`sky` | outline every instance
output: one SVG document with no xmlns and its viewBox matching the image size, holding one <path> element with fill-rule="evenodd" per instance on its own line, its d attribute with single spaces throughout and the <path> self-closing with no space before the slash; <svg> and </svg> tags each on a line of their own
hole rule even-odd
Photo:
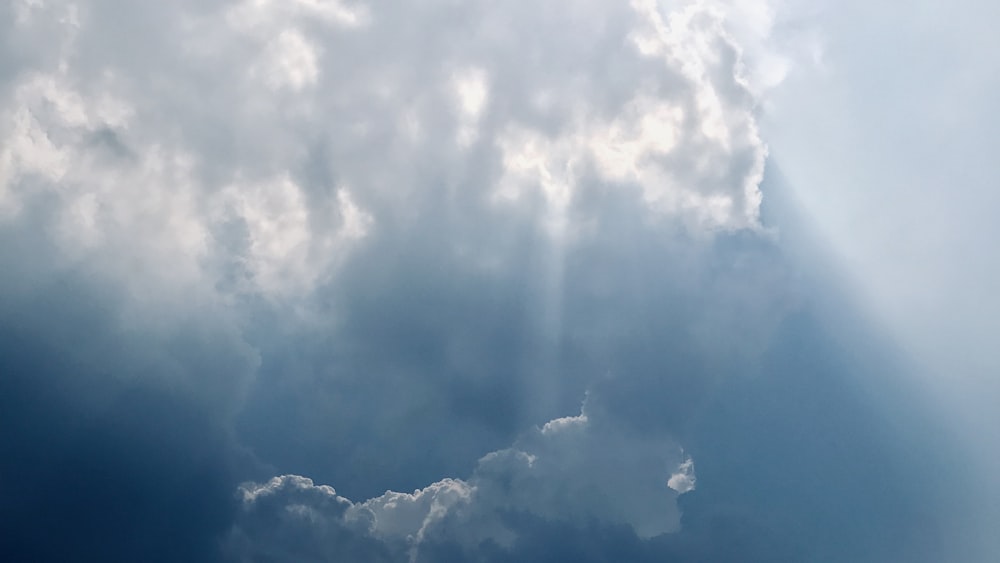
<svg viewBox="0 0 1000 563">
<path fill-rule="evenodd" d="M 0 5 L 0 557 L 9 561 L 361 562 L 992 562 L 1000 551 L 1000 436 L 997 334 L 996 173 L 989 158 L 998 115 L 990 96 L 998 81 L 996 6 L 972 0 L 907 6 L 818 0 L 427 1 L 265 0 L 141 3 L 116 0 L 13 0 Z"/>
</svg>

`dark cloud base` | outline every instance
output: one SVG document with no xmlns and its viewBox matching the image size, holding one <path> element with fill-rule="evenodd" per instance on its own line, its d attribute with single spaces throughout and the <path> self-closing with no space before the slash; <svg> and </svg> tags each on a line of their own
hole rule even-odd
<svg viewBox="0 0 1000 563">
<path fill-rule="evenodd" d="M 467 475 L 472 471 L 421 455 L 427 439 L 443 431 L 439 425 L 417 430 L 421 440 L 382 434 L 403 423 L 385 414 L 373 428 L 357 406 L 326 420 L 355 421 L 351 428 L 319 423 L 324 402 L 303 401 L 302 389 L 319 389 L 351 408 L 351 384 L 369 405 L 393 384 L 393 362 L 421 373 L 445 373 L 435 389 L 445 403 L 467 408 L 448 411 L 441 421 L 491 439 L 454 448 L 449 459 L 460 460 L 508 445 L 520 426 L 552 416 L 553 412 L 518 413 L 519 393 L 490 393 L 488 386 L 470 395 L 451 386 L 447 357 L 415 352 L 440 346 L 453 335 L 447 326 L 423 336 L 429 341 L 384 358 L 360 378 L 299 380 L 332 354 L 323 339 L 272 338 L 289 344 L 282 354 L 262 343 L 260 375 L 241 423 L 239 440 L 217 397 L 198 392 L 256 370 L 244 351 L 207 329 L 198 337 L 169 337 L 167 357 L 142 355 L 163 343 L 119 326 L 120 302 L 113 286 L 96 284 L 74 270 L 48 270 L 43 260 L 4 279 L 0 321 L 0 551 L 8 561 L 406 561 L 405 549 L 338 527 L 279 537 L 265 519 L 249 527 L 235 492 L 240 481 L 265 479 L 279 470 L 307 475 L 340 474 L 361 493 L 399 484 L 382 482 L 385 475 L 405 475 L 419 487 L 445 475 Z M 680 497 L 682 531 L 641 541 L 630 528 L 593 522 L 583 526 L 510 511 L 501 518 L 519 537 L 508 549 L 489 542 L 473 547 L 435 538 L 421 545 L 421 561 L 776 561 L 946 561 L 959 540 L 950 535 L 969 496 L 955 444 L 907 389 L 905 364 L 830 281 L 800 283 L 801 303 L 780 321 L 755 362 L 705 362 L 704 353 L 665 341 L 680 329 L 668 316 L 637 317 L 645 332 L 597 331 L 613 337 L 594 356 L 634 375 L 624 381 L 572 375 L 587 362 L 565 360 L 565 394 L 578 397 L 588 383 L 594 390 L 592 408 L 611 413 L 633 433 L 670 432 L 697 462 L 698 489 Z M 386 351 L 420 319 L 456 317 L 471 309 L 480 320 L 463 336 L 477 355 L 488 342 L 507 342 L 484 356 L 497 365 L 510 365 L 522 346 L 508 337 L 524 327 L 515 310 L 440 289 L 445 282 L 430 275 L 422 284 L 392 286 L 399 301 L 354 311 L 363 321 L 404 331 L 374 338 L 376 349 Z M 752 256 L 761 264 L 781 263 L 781 251 L 750 237 L 722 237 L 713 252 L 722 276 L 735 276 L 734 258 Z M 18 256 L 51 254 L 16 229 L 3 237 L 4 262 L 18 263 Z M 619 296 L 608 308 L 635 312 L 647 303 L 678 312 L 664 292 Z M 311 457 L 325 448 L 315 427 L 346 439 L 324 457 Z M 577 326 L 609 315 L 574 306 Z M 438 287 L 435 299 L 400 309 L 396 304 L 428 291 Z M 251 457 L 238 444 L 269 442 L 284 449 L 259 448 Z M 368 459 L 390 459 L 397 467 L 367 467 Z M 606 254 L 590 254 L 586 260 L 615 264 Z M 487 365 L 480 382 L 502 377 Z M 492 401 L 504 407 L 494 412 L 478 408 Z M 564 359 L 582 349 L 567 343 Z M 769 192 L 780 202 L 779 185 Z M 385 404 L 403 405 L 403 396 Z"/>
<path fill-rule="evenodd" d="M 217 378 L 216 369 L 246 369 L 246 364 L 221 348 L 209 359 L 203 349 L 219 342 L 183 346 L 175 351 L 176 365 L 142 356 L 151 338 L 123 329 L 117 321 L 120 300 L 112 287 L 99 287 L 69 269 L 32 282 L 30 267 L 5 276 L 4 296 L 0 299 L 0 552 L 3 561 L 216 561 L 218 541 L 231 524 L 237 505 L 233 491 L 238 483 L 236 468 L 251 466 L 233 442 L 215 403 L 205 401 L 166 370 L 182 370 L 185 377 Z M 17 264 L 16 254 L 30 248 L 28 237 L 2 237 L 4 261 Z"/>
<path fill-rule="evenodd" d="M 0 487 L 0 551 L 6 561 L 211 561 L 217 539 L 226 529 L 235 511 L 233 459 L 224 431 L 206 410 L 166 389 L 143 385 L 115 384 L 58 362 L 60 352 L 3 332 L 0 356 Z M 65 395 L 80 387 L 105 394 L 98 409 L 80 405 Z"/>
<path fill-rule="evenodd" d="M 520 537 L 510 550 L 487 542 L 474 550 L 445 542 L 427 542 L 421 549 L 421 561 L 843 561 L 936 561 L 947 555 L 946 526 L 961 490 L 936 495 L 936 482 L 945 471 L 959 479 L 959 469 L 947 467 L 948 441 L 905 395 L 887 402 L 878 394 L 895 392 L 884 373 L 901 369 L 862 336 L 846 338 L 834 319 L 800 312 L 784 321 L 757 375 L 728 382 L 706 393 L 703 405 L 687 422 L 676 427 L 698 465 L 698 490 L 681 497 L 684 524 L 680 533 L 640 541 L 629 527 L 593 524 L 582 527 L 513 512 L 502 518 Z M 35 296 L 48 306 L 28 309 L 51 314 L 47 322 L 3 323 L 0 354 L 0 520 L 4 529 L 0 547 L 10 561 L 166 561 L 397 560 L 401 551 L 355 536 L 291 539 L 292 550 L 273 557 L 262 551 L 219 550 L 231 531 L 238 508 L 234 490 L 239 481 L 261 475 L 239 452 L 218 416 L 184 392 L 68 360 L 72 340 L 101 331 L 108 314 L 98 297 L 68 285 Z M 266 526 L 254 540 L 266 545 Z"/>
</svg>

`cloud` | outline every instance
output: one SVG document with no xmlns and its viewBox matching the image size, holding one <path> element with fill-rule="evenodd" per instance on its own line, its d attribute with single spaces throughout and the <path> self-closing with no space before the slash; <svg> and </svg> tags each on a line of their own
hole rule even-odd
<svg viewBox="0 0 1000 563">
<path fill-rule="evenodd" d="M 553 420 L 521 437 L 512 447 L 485 455 L 467 480 L 445 479 L 410 493 L 390 492 L 355 504 L 325 486 L 317 486 L 307 478 L 290 475 L 277 477 L 264 484 L 246 484 L 241 487 L 243 505 L 231 538 L 230 550 L 237 559 L 245 560 L 270 549 L 275 537 L 310 535 L 311 548 L 328 555 L 349 553 L 359 543 L 413 561 L 434 560 L 436 549 L 446 544 L 470 557 L 485 547 L 503 551 L 516 548 L 526 532 L 519 524 L 526 519 L 564 523 L 584 529 L 587 525 L 627 527 L 638 541 L 678 530 L 680 515 L 674 503 L 678 492 L 673 487 L 682 486 L 685 493 L 693 489 L 693 463 L 671 439 L 640 439 L 614 430 L 584 414 Z M 261 520 L 270 523 L 271 529 L 265 534 L 258 533 Z"/>
<path fill-rule="evenodd" d="M 226 532 L 237 507 L 231 492 L 241 478 L 236 475 L 253 463 L 230 439 L 229 421 L 248 372 L 252 371 L 256 359 L 246 345 L 206 318 L 193 319 L 178 328 L 139 327 L 124 314 L 114 287 L 100 287 L 72 272 L 53 273 L 47 272 L 42 281 L 5 276 L 0 313 L 0 447 L 5 453 L 0 462 L 0 522 L 7 531 L 0 541 L 0 552 L 12 560 L 205 561 L 215 553 L 217 537 Z M 12 250 L 23 250 L 25 241 L 3 233 L 4 259 L 16 264 Z"/>
<path fill-rule="evenodd" d="M 307 478 L 292 476 L 274 477 L 260 486 L 242 488 L 244 509 L 237 518 L 238 526 L 231 531 L 224 551 L 227 558 L 236 561 L 251 561 L 268 560 L 277 561 L 306 560 L 315 561 L 333 559 L 348 561 L 400 561 L 397 552 L 368 535 L 366 522 L 358 518 L 344 519 L 345 512 L 353 506 L 350 501 L 341 497 L 330 487 L 316 486 Z"/>
<path fill-rule="evenodd" d="M 4 114 L 3 207 L 10 216 L 33 197 L 52 193 L 58 202 L 55 221 L 68 253 L 127 252 L 115 230 L 131 233 L 132 251 L 172 260 L 174 275 L 213 277 L 203 263 L 219 244 L 214 231 L 227 220 L 248 221 L 250 245 L 266 255 L 246 257 L 252 268 L 294 270 L 294 265 L 270 265 L 280 240 L 317 256 L 344 253 L 326 240 L 342 227 L 358 238 L 365 231 L 345 216 L 389 220 L 414 197 L 428 197 L 426 183 L 438 177 L 484 207 L 478 213 L 497 214 L 490 197 L 509 202 L 538 191 L 553 215 L 567 213 L 568 196 L 591 178 L 638 187 L 650 208 L 704 227 L 738 228 L 755 225 L 764 152 L 754 124 L 753 100 L 743 85 L 737 52 L 714 14 L 692 4 L 667 20 L 656 7 L 587 5 L 549 11 L 471 4 L 446 17 L 452 8 L 434 4 L 406 11 L 313 2 L 216 4 L 160 15 L 116 5 L 53 3 L 21 5 L 15 29 L 47 34 L 47 60 L 24 73 L 7 94 Z M 97 30 L 114 13 L 133 19 L 131 28 L 102 38 Z M 139 29 L 150 32 L 133 45 L 146 58 L 109 50 L 111 43 L 133 39 Z M 416 18 L 426 21 L 418 46 L 398 27 Z M 507 47 L 517 40 L 533 58 L 520 62 Z M 331 265 L 318 261 L 306 277 L 328 275 Z M 252 202 L 265 196 L 270 216 L 262 217 Z M 309 171 L 310 158 L 323 158 L 327 170 Z M 265 271 L 260 291 L 276 290 Z M 150 28 L 153 17 L 161 17 L 163 26 Z"/>
<path fill-rule="evenodd" d="M 885 466 L 885 479 L 902 474 L 879 451 L 883 438 L 864 440 L 846 418 L 868 410 L 858 394 L 842 389 L 820 418 L 787 405 L 810 404 L 811 360 L 831 373 L 850 352 L 814 344 L 809 359 L 794 363 L 793 314 L 818 307 L 777 232 L 760 220 L 766 147 L 757 129 L 759 95 L 781 78 L 786 60 L 772 51 L 768 37 L 777 17 L 766 2 L 424 2 L 412 5 L 302 0 L 158 3 L 22 1 L 1 8 L 5 44 L 0 50 L 0 306 L 4 370 L 2 442 L 13 455 L 0 464 L 5 521 L 18 530 L 6 547 L 22 559 L 199 560 L 684 560 L 796 560 L 795 531 L 827 549 L 841 528 L 877 544 L 841 512 L 826 520 L 787 500 L 810 487 L 774 485 L 775 472 L 810 482 L 801 469 L 828 468 L 824 478 L 843 503 L 863 500 L 872 489 L 848 487 L 865 462 Z M 862 460 L 793 439 L 803 427 L 831 441 L 865 445 Z M 771 404 L 795 421 L 768 427 L 753 409 Z M 874 503 L 881 510 L 911 496 L 906 484 Z M 69 530 L 53 540 L 41 530 L 53 520 Z M 750 406 L 729 403 L 740 393 L 755 397 Z"/>
<path fill-rule="evenodd" d="M 89 380 L 81 396 L 35 406 L 30 415 L 45 420 L 70 407 L 84 419 L 108 417 L 124 389 L 156 397 L 170 389 L 166 420 L 202 411 L 204 419 L 180 440 L 179 459 L 201 432 L 223 444 L 210 462 L 226 469 L 241 444 L 264 466 L 316 475 L 364 499 L 387 487 L 410 490 L 464 474 L 484 515 L 502 510 L 625 524 L 644 537 L 678 527 L 668 479 L 684 461 L 666 426 L 634 438 L 610 402 L 572 424 L 527 429 L 578 410 L 580 399 L 601 373 L 624 370 L 629 327 L 603 309 L 620 307 L 639 315 L 644 303 L 625 294 L 626 278 L 600 269 L 638 266 L 646 251 L 661 252 L 671 274 L 691 275 L 654 292 L 672 308 L 708 267 L 692 248 L 713 245 L 713 234 L 757 229 L 764 150 L 737 50 L 718 13 L 698 3 L 659 7 L 595 2 L 546 6 L 432 3 L 412 7 L 331 2 L 211 2 L 140 8 L 125 2 L 16 3 L 10 38 L 33 46 L 32 55 L 6 68 L 0 108 L 0 217 L 10 272 L 3 277 L 10 334 L 57 351 L 67 362 L 44 370 L 29 362 L 19 368 L 26 386 L 10 390 L 13 396 Z M 138 413 L 121 419 L 141 426 L 123 453 L 158 437 Z M 702 315 L 689 309 L 668 322 L 649 316 L 658 335 Z M 515 481 L 521 496 L 495 499 L 503 480 Z M 101 460 L 111 474 L 129 459 L 125 454 Z M 548 494 L 548 485 L 567 475 L 566 491 Z M 636 228 L 608 239 L 607 232 L 634 220 Z M 617 255 L 637 242 L 649 247 L 624 259 Z M 639 354 L 633 367 L 645 372 L 652 357 Z M 259 479 L 256 462 L 243 475 Z M 519 451 L 537 460 L 524 467 Z"/>
</svg>

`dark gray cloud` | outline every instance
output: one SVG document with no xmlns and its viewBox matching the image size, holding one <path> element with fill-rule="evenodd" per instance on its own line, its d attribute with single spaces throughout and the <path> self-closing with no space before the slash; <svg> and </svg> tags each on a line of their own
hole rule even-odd
<svg viewBox="0 0 1000 563">
<path fill-rule="evenodd" d="M 226 532 L 237 507 L 232 491 L 253 461 L 232 442 L 225 412 L 226 402 L 211 394 L 217 379 L 228 381 L 252 369 L 253 357 L 207 327 L 208 322 L 165 335 L 137 334 L 120 324 L 118 296 L 106 287 L 96 287 L 71 272 L 63 272 L 30 291 L 14 291 L 7 285 L 0 307 L 0 494 L 3 558 L 15 561 L 209 561 L 217 556 L 217 537 Z M 18 248 L 18 243 L 4 235 L 5 248 Z"/>
</svg>

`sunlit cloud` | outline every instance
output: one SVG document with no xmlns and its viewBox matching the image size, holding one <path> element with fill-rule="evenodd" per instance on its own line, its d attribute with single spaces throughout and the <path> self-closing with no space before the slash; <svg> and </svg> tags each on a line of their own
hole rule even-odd
<svg viewBox="0 0 1000 563">
<path fill-rule="evenodd" d="M 837 53 L 807 9 L 789 0 L 740 0 L 366 3 L 334 0 L 255 0 L 145 5 L 114 1 L 18 0 L 0 14 L 0 326 L 0 391 L 0 483 L 0 522 L 15 530 L 0 548 L 10 560 L 319 561 L 946 560 L 960 542 L 942 531 L 964 507 L 974 480 L 955 468 L 954 487 L 929 489 L 942 466 L 964 459 L 907 382 L 912 363 L 831 274 L 838 267 L 811 238 L 781 176 L 770 136 L 803 76 L 838 77 Z M 788 157 L 796 191 L 804 168 Z"/>
</svg>

